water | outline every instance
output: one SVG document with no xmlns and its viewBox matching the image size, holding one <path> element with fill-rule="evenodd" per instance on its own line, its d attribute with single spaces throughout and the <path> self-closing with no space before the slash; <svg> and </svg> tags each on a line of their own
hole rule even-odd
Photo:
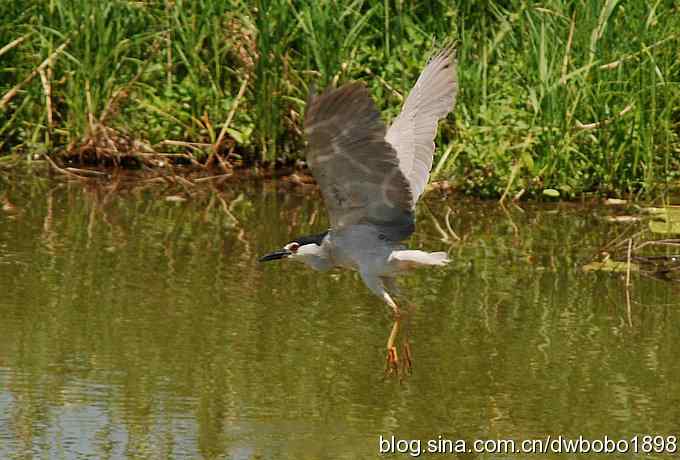
<svg viewBox="0 0 680 460">
<path fill-rule="evenodd" d="M 292 263 L 257 264 L 257 257 L 288 242 L 289 237 L 324 230 L 327 220 L 314 189 L 288 188 L 285 184 L 231 183 L 224 187 L 191 189 L 186 202 L 166 198 L 184 192 L 160 185 L 106 187 L 18 177 L 1 184 L 0 243 L 0 458 L 113 458 L 355 459 L 379 457 L 379 437 L 427 441 L 431 439 L 531 439 L 549 436 L 626 439 L 636 435 L 679 435 L 680 427 L 680 310 L 678 285 L 634 275 L 629 306 L 622 275 L 583 272 L 581 267 L 624 227 L 603 220 L 611 209 L 569 204 L 524 205 L 504 211 L 496 205 L 430 195 L 419 209 L 419 228 L 409 245 L 430 250 L 448 250 L 455 261 L 444 269 L 423 270 L 403 281 L 402 290 L 415 306 L 408 332 L 415 360 L 412 374 L 402 380 L 384 377 L 385 342 L 392 322 L 387 308 L 369 293 L 354 273 L 317 274 Z M 509 454 L 471 454 L 464 458 L 510 458 Z M 461 241 L 447 235 L 445 216 L 450 208 L 450 225 Z"/>
</svg>

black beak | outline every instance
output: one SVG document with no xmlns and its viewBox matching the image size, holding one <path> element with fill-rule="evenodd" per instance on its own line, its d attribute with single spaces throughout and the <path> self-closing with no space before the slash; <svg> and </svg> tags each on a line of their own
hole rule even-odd
<svg viewBox="0 0 680 460">
<path fill-rule="evenodd" d="M 264 256 L 259 259 L 259 262 L 263 262 L 281 259 L 289 256 L 292 254 L 290 250 L 285 249 L 281 249 L 283 250 L 276 251 L 271 253 Z"/>
</svg>

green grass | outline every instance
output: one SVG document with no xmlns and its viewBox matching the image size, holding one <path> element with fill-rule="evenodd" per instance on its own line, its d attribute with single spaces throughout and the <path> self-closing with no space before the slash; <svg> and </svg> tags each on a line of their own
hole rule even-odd
<svg viewBox="0 0 680 460">
<path fill-rule="evenodd" d="M 680 7 L 673 1 L 554 0 L 541 3 L 521 1 L 406 1 L 182 0 L 155 2 L 63 0 L 5 0 L 0 3 L 0 113 L 0 154 L 16 154 L 32 158 L 35 153 L 77 154 L 90 161 L 114 160 L 147 152 L 188 153 L 201 162 L 214 152 L 251 162 L 287 161 L 305 157 L 301 127 L 308 90 L 355 80 L 366 80 L 387 121 L 395 116 L 405 95 L 433 50 L 452 40 L 458 44 L 460 92 L 454 115 L 441 125 L 435 162 L 436 178 L 449 180 L 458 188 L 475 196 L 514 196 L 522 191 L 538 195 L 551 188 L 568 197 L 591 191 L 607 194 L 642 193 L 656 195 L 678 187 L 680 173 Z"/>
</svg>

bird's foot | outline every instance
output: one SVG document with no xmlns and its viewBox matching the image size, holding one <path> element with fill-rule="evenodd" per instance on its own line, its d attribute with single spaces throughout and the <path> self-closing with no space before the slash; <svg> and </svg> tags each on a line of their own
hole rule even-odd
<svg viewBox="0 0 680 460">
<path fill-rule="evenodd" d="M 396 347 L 393 346 L 387 349 L 387 354 L 385 372 L 386 376 L 395 375 L 399 375 L 399 360 Z"/>
<path fill-rule="evenodd" d="M 412 373 L 413 361 L 410 344 L 406 340 L 402 345 L 401 356 L 401 360 L 397 351 L 397 347 L 395 346 L 388 348 L 387 353 L 385 371 L 385 376 L 397 376 L 401 378 Z"/>
</svg>

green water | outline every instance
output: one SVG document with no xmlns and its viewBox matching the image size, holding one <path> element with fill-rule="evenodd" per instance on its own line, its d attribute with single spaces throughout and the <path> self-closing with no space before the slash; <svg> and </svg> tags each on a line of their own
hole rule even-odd
<svg viewBox="0 0 680 460">
<path fill-rule="evenodd" d="M 166 200 L 181 191 L 154 184 L 116 187 L 19 178 L 2 183 L 0 219 L 0 458 L 138 458 L 355 459 L 379 457 L 379 436 L 409 439 L 528 439 L 552 436 L 625 439 L 635 435 L 680 435 L 680 309 L 677 285 L 633 275 L 629 307 L 621 275 L 583 272 L 580 267 L 623 228 L 602 219 L 611 209 L 567 204 L 524 205 L 505 212 L 496 205 L 430 195 L 419 208 L 419 228 L 409 245 L 430 250 L 448 250 L 454 262 L 446 268 L 421 271 L 403 281 L 402 291 L 415 306 L 409 332 L 415 362 L 412 375 L 402 380 L 384 377 L 385 342 L 392 322 L 387 308 L 364 287 L 355 273 L 318 274 L 293 263 L 257 264 L 257 257 L 286 243 L 290 237 L 325 229 L 326 218 L 317 193 L 275 184 L 252 183 L 190 189 L 187 201 Z M 452 230 L 462 239 L 444 238 L 448 208 Z M 469 454 L 458 458 L 514 458 L 510 455 Z"/>
</svg>

